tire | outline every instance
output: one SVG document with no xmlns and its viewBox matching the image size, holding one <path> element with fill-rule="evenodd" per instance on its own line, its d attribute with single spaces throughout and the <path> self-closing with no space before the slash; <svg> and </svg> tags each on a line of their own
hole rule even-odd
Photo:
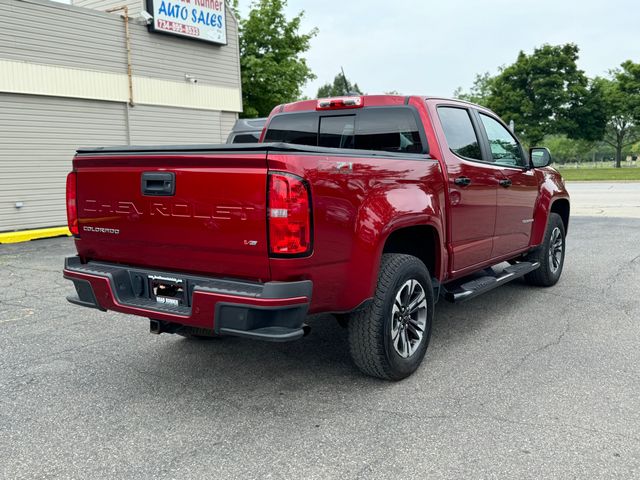
<svg viewBox="0 0 640 480">
<path fill-rule="evenodd" d="M 546 230 L 543 242 L 539 247 L 527 255 L 526 260 L 530 262 L 540 262 L 540 267 L 525 276 L 526 283 L 537 286 L 549 287 L 555 285 L 558 281 L 562 273 L 566 250 L 565 229 L 564 224 L 560 216 L 555 213 L 550 213 Z"/>
<path fill-rule="evenodd" d="M 429 343 L 434 312 L 434 295 L 429 273 L 423 262 L 413 256 L 401 254 L 386 254 L 382 257 L 374 299 L 365 308 L 350 315 L 348 326 L 349 347 L 352 359 L 358 368 L 365 374 L 387 380 L 400 380 L 412 374 L 420 365 L 425 355 Z M 401 310 L 420 298 L 423 297 L 413 312 L 408 315 Z"/>
</svg>

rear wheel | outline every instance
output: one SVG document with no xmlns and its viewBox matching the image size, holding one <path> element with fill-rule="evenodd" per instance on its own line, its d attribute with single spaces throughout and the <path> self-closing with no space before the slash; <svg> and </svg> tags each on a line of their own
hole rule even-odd
<svg viewBox="0 0 640 480">
<path fill-rule="evenodd" d="M 532 272 L 526 275 L 525 279 L 529 284 L 548 287 L 556 284 L 561 276 L 564 262 L 566 248 L 565 239 L 565 229 L 564 224 L 560 216 L 555 213 L 551 213 L 549 217 L 544 239 L 542 245 L 527 255 L 527 261 L 540 263 L 540 267 Z"/>
<path fill-rule="evenodd" d="M 424 358 L 430 338 L 433 315 L 433 291 L 428 270 L 418 258 L 409 255 L 397 254 L 385 254 L 382 258 L 374 300 L 364 309 L 350 315 L 348 326 L 350 352 L 354 362 L 362 372 L 368 375 L 389 380 L 399 380 L 408 376 L 416 370 Z"/>
</svg>

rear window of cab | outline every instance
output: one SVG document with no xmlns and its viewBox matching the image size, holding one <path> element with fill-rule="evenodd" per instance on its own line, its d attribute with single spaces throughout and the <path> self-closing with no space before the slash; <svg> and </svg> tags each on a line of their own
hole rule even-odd
<svg viewBox="0 0 640 480">
<path fill-rule="evenodd" d="M 427 153 L 426 143 L 419 127 L 419 121 L 416 113 L 411 107 L 372 107 L 357 110 L 351 109 L 346 111 L 285 113 L 274 116 L 269 124 L 263 142 L 281 142 L 311 146 L 419 154 Z"/>
</svg>

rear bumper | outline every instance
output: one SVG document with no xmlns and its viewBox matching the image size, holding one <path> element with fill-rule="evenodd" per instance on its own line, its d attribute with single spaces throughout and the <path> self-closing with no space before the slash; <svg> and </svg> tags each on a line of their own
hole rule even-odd
<svg viewBox="0 0 640 480">
<path fill-rule="evenodd" d="M 161 321 L 167 325 L 192 327 L 210 330 L 217 335 L 235 335 L 273 341 L 285 341 L 299 339 L 304 333 L 303 327 L 311 299 L 312 281 L 254 283 L 143 269 L 121 265 L 98 262 L 81 263 L 78 256 L 66 257 L 63 276 L 74 283 L 76 294 L 66 298 L 72 303 L 104 311 L 111 310 L 145 317 Z M 158 304 L 150 291 L 149 282 L 150 277 L 156 277 L 179 279 L 185 287 L 186 299 L 183 305 Z"/>
</svg>

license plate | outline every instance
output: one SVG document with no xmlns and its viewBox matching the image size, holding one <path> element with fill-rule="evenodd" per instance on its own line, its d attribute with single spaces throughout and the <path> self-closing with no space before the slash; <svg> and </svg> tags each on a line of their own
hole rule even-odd
<svg viewBox="0 0 640 480">
<path fill-rule="evenodd" d="M 164 304 L 176 306 L 180 306 L 186 304 L 185 284 L 184 280 L 170 277 L 164 277 L 153 275 L 149 275 L 150 286 L 150 290 L 156 302 L 160 304 Z"/>
</svg>

